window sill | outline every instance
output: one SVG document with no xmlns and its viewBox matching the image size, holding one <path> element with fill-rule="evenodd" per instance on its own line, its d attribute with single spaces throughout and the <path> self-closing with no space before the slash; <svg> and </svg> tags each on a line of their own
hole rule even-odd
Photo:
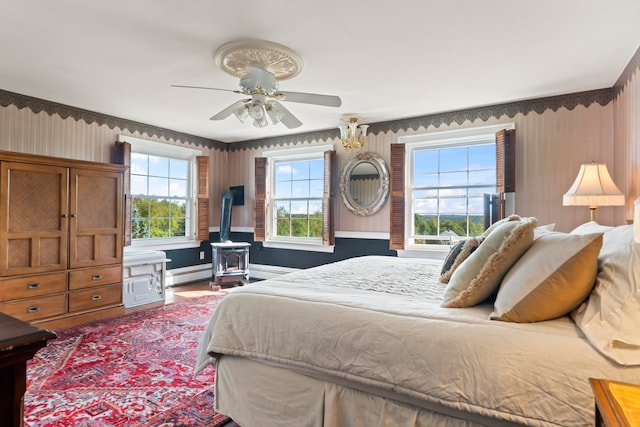
<svg viewBox="0 0 640 427">
<path fill-rule="evenodd" d="M 195 248 L 200 247 L 200 241 L 192 240 L 175 240 L 173 241 L 162 242 L 154 241 L 133 241 L 130 247 L 134 249 L 157 250 L 161 251 L 168 250 Z"/>
<path fill-rule="evenodd" d="M 334 246 L 325 246 L 316 244 L 308 243 L 277 242 L 275 241 L 262 241 L 264 247 L 268 248 L 287 249 L 291 250 L 308 251 L 314 252 L 333 253 L 334 251 Z"/>
</svg>

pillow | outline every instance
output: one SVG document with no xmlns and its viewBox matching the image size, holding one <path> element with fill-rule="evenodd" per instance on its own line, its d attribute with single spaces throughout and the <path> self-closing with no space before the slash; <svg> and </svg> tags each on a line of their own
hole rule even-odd
<svg viewBox="0 0 640 427">
<path fill-rule="evenodd" d="M 601 225 L 594 221 L 591 221 L 580 225 L 570 232 L 573 234 L 582 234 L 603 233 L 609 231 L 615 227 Z"/>
<path fill-rule="evenodd" d="M 622 365 L 640 365 L 640 244 L 634 242 L 634 225 L 617 226 L 604 234 L 603 245 L 598 258 L 599 268 L 595 286 L 587 301 L 572 313 L 575 322 L 594 347 L 607 357 Z"/>
<path fill-rule="evenodd" d="M 555 227 L 555 223 L 551 223 L 546 225 L 538 226 L 534 229 L 534 240 L 538 238 L 541 235 L 545 233 L 554 231 Z"/>
<path fill-rule="evenodd" d="M 489 319 L 513 322 L 535 322 L 553 319 L 567 314 L 580 305 L 588 296 L 594 285 L 597 273 L 597 257 L 603 242 L 602 233 L 583 235 L 576 235 L 554 232 L 548 232 L 539 236 L 528 251 L 520 258 L 506 275 L 501 285 L 494 303 L 494 310 Z"/>
<path fill-rule="evenodd" d="M 506 222 L 514 221 L 518 221 L 521 219 L 520 216 L 516 215 L 510 215 L 510 216 L 502 219 L 492 224 L 485 230 L 481 236 L 481 237 L 485 238 L 498 227 Z"/>
<path fill-rule="evenodd" d="M 481 238 L 473 237 L 468 239 L 460 241 L 453 246 L 445 259 L 441 272 L 440 283 L 448 283 L 452 274 L 457 268 L 480 244 L 482 240 Z"/>
<path fill-rule="evenodd" d="M 525 218 L 523 219 L 504 222 L 499 225 L 484 239 L 482 243 L 453 273 L 444 293 L 443 307 L 468 307 L 480 303 L 493 293 L 508 270 L 517 260 L 533 243 L 533 231 L 538 221 L 534 218 Z"/>
</svg>

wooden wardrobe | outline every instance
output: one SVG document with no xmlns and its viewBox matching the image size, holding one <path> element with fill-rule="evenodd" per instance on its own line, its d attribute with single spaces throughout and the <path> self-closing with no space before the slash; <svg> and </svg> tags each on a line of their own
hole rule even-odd
<svg viewBox="0 0 640 427">
<path fill-rule="evenodd" d="M 56 328 L 116 315 L 123 314 L 122 297 L 123 207 L 123 166 L 117 165 L 73 160 L 0 151 L 0 311 L 25 321 L 49 328 Z"/>
</svg>

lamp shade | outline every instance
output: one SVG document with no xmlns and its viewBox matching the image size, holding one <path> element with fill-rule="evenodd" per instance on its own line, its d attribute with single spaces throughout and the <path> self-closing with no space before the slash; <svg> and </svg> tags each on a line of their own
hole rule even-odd
<svg viewBox="0 0 640 427">
<path fill-rule="evenodd" d="M 581 164 L 578 175 L 570 189 L 563 195 L 563 206 L 587 206 L 591 207 L 604 206 L 621 206 L 625 204 L 625 197 L 610 177 L 606 164 L 601 163 Z"/>
</svg>

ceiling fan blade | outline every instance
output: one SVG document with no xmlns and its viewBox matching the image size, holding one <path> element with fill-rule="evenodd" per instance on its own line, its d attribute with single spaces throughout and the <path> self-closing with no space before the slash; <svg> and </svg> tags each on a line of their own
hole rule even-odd
<svg viewBox="0 0 640 427">
<path fill-rule="evenodd" d="M 288 128 L 291 129 L 296 128 L 302 125 L 302 122 L 299 120 L 288 110 L 280 103 L 276 101 L 270 101 L 273 102 L 277 109 L 284 114 L 280 121 L 282 123 Z"/>
<path fill-rule="evenodd" d="M 224 119 L 229 116 L 238 108 L 248 101 L 249 100 L 239 100 L 224 109 L 210 118 L 210 120 L 220 120 Z"/>
<path fill-rule="evenodd" d="M 273 96 L 282 101 L 304 103 L 311 104 L 334 107 L 340 107 L 342 103 L 340 98 L 337 96 L 326 95 L 307 93 L 296 92 L 278 91 Z"/>
<path fill-rule="evenodd" d="M 172 87 L 181 88 L 198 89 L 213 90 L 220 91 L 224 91 L 243 94 L 242 93 L 244 92 L 237 90 L 225 89 L 219 88 L 205 87 L 197 86 L 177 85 L 169 85 Z"/>
</svg>

